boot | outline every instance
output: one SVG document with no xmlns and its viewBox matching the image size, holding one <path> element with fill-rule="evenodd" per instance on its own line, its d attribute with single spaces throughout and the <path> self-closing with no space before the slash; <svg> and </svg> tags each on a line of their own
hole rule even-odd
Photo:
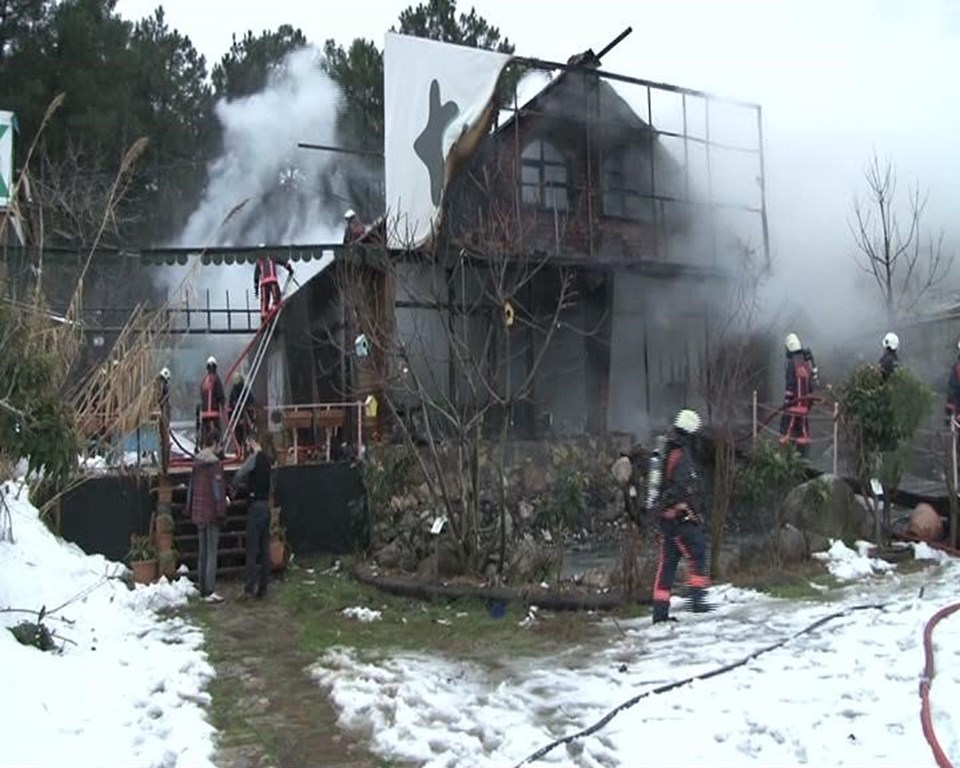
<svg viewBox="0 0 960 768">
<path fill-rule="evenodd" d="M 654 624 L 666 622 L 676 622 L 677 619 L 669 616 L 669 603 L 655 603 L 653 609 L 653 622 Z"/>
<path fill-rule="evenodd" d="M 714 610 L 714 606 L 707 601 L 706 589 L 701 588 L 692 588 L 689 592 L 687 600 L 689 609 L 695 613 L 707 613 Z"/>
</svg>

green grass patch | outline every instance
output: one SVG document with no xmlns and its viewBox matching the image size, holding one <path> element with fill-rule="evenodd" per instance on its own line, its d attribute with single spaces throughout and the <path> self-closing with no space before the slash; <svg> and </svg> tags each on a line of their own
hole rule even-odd
<svg viewBox="0 0 960 768">
<path fill-rule="evenodd" d="M 830 574 L 824 572 L 822 566 L 817 563 L 810 562 L 784 569 L 737 577 L 731 581 L 737 586 L 756 590 L 781 599 L 802 600 L 828 602 L 836 599 L 838 590 L 843 584 Z"/>
<path fill-rule="evenodd" d="M 546 652 L 567 650 L 598 635 L 600 614 L 581 612 L 540 612 L 541 620 L 528 627 L 518 626 L 527 614 L 527 608 L 518 602 L 508 603 L 503 618 L 493 618 L 485 601 L 478 599 L 439 599 L 424 601 L 391 595 L 355 581 L 348 573 L 322 573 L 319 567 L 312 569 L 307 565 L 292 570 L 279 596 L 298 629 L 302 646 L 308 653 L 318 654 L 329 648 L 340 645 L 365 650 L 439 651 L 467 658 L 537 655 Z M 380 611 L 382 620 L 365 623 L 342 615 L 344 609 L 357 606 Z"/>
</svg>

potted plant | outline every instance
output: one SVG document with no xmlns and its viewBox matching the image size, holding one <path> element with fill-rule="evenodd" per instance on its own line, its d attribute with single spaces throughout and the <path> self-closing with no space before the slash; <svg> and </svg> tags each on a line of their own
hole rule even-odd
<svg viewBox="0 0 960 768">
<path fill-rule="evenodd" d="M 270 533 L 269 554 L 271 566 L 273 570 L 283 570 L 286 557 L 286 534 L 285 527 L 276 522 L 271 524 Z"/>
<path fill-rule="evenodd" d="M 158 566 L 155 549 L 149 536 L 132 534 L 130 538 L 131 544 L 127 558 L 133 573 L 135 583 L 150 584 L 158 579 Z"/>
<path fill-rule="evenodd" d="M 172 513 L 168 511 L 164 511 L 157 514 L 155 519 L 154 542 L 157 553 L 161 555 L 173 549 L 173 543 L 175 523 Z"/>
</svg>

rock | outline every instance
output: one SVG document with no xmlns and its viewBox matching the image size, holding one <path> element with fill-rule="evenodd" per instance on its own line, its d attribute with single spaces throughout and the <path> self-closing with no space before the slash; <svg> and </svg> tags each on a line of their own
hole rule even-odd
<svg viewBox="0 0 960 768">
<path fill-rule="evenodd" d="M 907 529 L 909 534 L 927 542 L 939 540 L 943 533 L 943 525 L 939 513 L 930 505 L 926 503 L 919 503 L 911 515 Z"/>
<path fill-rule="evenodd" d="M 538 463 L 531 461 L 526 461 L 523 466 L 521 476 L 521 482 L 524 489 L 529 495 L 535 495 L 547 492 L 549 485 L 547 470 Z"/>
<path fill-rule="evenodd" d="M 612 467 L 611 472 L 615 480 L 622 485 L 628 483 L 631 478 L 633 468 L 630 460 L 627 456 L 622 456 L 614 462 Z"/>
<path fill-rule="evenodd" d="M 507 570 L 512 583 L 527 583 L 538 581 L 546 572 L 550 571 L 554 558 L 554 554 L 551 548 L 539 545 L 529 537 L 519 543 L 510 560 Z"/>
<path fill-rule="evenodd" d="M 533 522 L 535 515 L 535 506 L 526 500 L 521 500 L 518 505 L 519 516 L 522 523 L 529 525 Z"/>
<path fill-rule="evenodd" d="M 782 522 L 798 528 L 806 535 L 812 533 L 849 542 L 871 537 L 873 533 L 873 519 L 858 503 L 851 489 L 842 479 L 824 476 L 797 486 L 790 491 L 783 503 Z"/>
<path fill-rule="evenodd" d="M 790 524 L 786 524 L 779 530 L 778 545 L 780 559 L 783 564 L 794 564 L 803 562 L 808 558 L 807 539 L 802 531 Z"/>
<path fill-rule="evenodd" d="M 622 494 L 619 494 L 618 497 L 608 503 L 600 510 L 599 519 L 606 524 L 617 520 L 624 514 L 625 504 Z"/>
<path fill-rule="evenodd" d="M 413 570 L 417 565 L 417 560 L 411 549 L 405 545 L 400 537 L 394 539 L 376 553 L 375 558 L 380 567 L 387 569 L 398 569 L 408 571 Z"/>
<path fill-rule="evenodd" d="M 807 549 L 809 553 L 820 552 L 825 552 L 831 547 L 830 539 L 827 537 L 817 533 L 807 531 L 805 535 L 807 543 Z"/>
<path fill-rule="evenodd" d="M 600 590 L 607 589 L 611 586 L 613 575 L 611 571 L 607 569 L 598 567 L 588 569 L 582 573 L 576 581 L 580 584 L 587 588 Z"/>
</svg>

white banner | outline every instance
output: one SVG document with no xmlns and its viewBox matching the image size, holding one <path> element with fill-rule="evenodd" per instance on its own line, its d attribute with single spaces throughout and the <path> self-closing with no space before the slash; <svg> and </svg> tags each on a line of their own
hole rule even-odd
<svg viewBox="0 0 960 768">
<path fill-rule="evenodd" d="M 385 179 L 388 243 L 391 248 L 414 248 L 427 241 L 439 223 L 451 150 L 460 137 L 475 127 L 494 97 L 496 84 L 503 69 L 511 59 L 510 55 L 402 35 L 387 33 L 384 50 Z"/>
<path fill-rule="evenodd" d="M 13 175 L 13 139 L 15 120 L 14 113 L 7 111 L 0 111 L 0 208 L 8 207 L 14 182 Z"/>
</svg>

